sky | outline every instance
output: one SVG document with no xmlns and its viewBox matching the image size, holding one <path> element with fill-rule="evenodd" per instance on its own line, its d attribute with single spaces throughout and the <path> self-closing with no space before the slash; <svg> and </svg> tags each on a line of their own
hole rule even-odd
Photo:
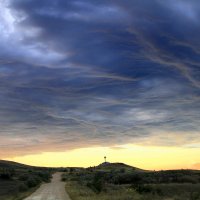
<svg viewBox="0 0 200 200">
<path fill-rule="evenodd" d="M 196 168 L 200 170 L 200 80 L 200 2 L 193 0 L 153 0 L 149 1 L 141 0 L 42 0 L 0 0 L 0 158 L 36 165 L 51 166 L 87 166 L 96 165 L 103 162 L 103 157 L 107 154 L 109 162 L 124 162 L 131 165 L 147 169 Z"/>
</svg>

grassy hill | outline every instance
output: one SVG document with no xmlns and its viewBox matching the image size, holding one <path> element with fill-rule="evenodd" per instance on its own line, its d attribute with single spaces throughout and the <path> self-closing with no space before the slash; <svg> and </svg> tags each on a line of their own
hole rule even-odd
<svg viewBox="0 0 200 200">
<path fill-rule="evenodd" d="M 70 171 L 66 172 L 63 176 L 63 180 L 66 181 L 66 189 L 69 193 L 70 197 L 74 200 L 109 200 L 107 199 L 124 200 L 134 199 L 139 200 L 200 200 L 200 171 L 196 170 L 172 170 L 150 171 L 141 169 L 127 165 L 123 163 L 111 163 L 105 162 L 95 167 L 91 167 L 77 171 Z"/>
<path fill-rule="evenodd" d="M 150 171 L 141 169 L 122 163 L 111 163 L 105 162 L 95 167 L 83 168 L 74 167 L 70 168 L 55 168 L 35 167 L 10 161 L 0 160 L 0 200 L 21 200 L 39 187 L 42 182 L 49 182 L 51 175 L 55 170 L 64 171 L 63 181 L 66 181 L 66 188 L 71 196 L 72 200 L 82 200 L 86 199 L 91 200 L 106 200 L 110 199 L 121 200 L 135 199 L 140 200 L 161 200 L 165 199 L 176 200 L 200 200 L 200 170 L 180 170 Z"/>
<path fill-rule="evenodd" d="M 19 168 L 30 168 L 32 167 L 24 164 L 23 164 L 11 161 L 4 160 L 0 160 L 0 168 L 16 168 L 14 169 Z"/>
<path fill-rule="evenodd" d="M 96 170 L 109 171 L 122 171 L 127 172 L 131 171 L 140 172 L 144 172 L 148 170 L 145 170 L 138 168 L 122 163 L 111 163 L 105 162 L 101 164 L 96 167 Z"/>
<path fill-rule="evenodd" d="M 43 182 L 47 182 L 49 181 L 51 177 L 52 169 L 48 168 L 40 167 L 35 167 L 22 164 L 10 161 L 0 160 L 0 199 L 3 200 L 18 200 L 22 199 L 33 191 Z"/>
</svg>

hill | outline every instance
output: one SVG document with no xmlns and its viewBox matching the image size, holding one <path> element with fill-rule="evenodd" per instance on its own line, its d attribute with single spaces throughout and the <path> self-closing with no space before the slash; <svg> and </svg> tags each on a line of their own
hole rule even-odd
<svg viewBox="0 0 200 200">
<path fill-rule="evenodd" d="M 41 183 L 45 182 L 49 182 L 51 178 L 51 174 L 54 172 L 52 168 L 35 167 L 27 165 L 22 164 L 15 162 L 3 160 L 0 160 L 0 199 L 2 200 L 15 199 L 22 199 L 37 188 Z"/>
<path fill-rule="evenodd" d="M 11 161 L 1 160 L 0 161 L 0 168 L 8 168 L 6 169 L 11 168 L 24 168 L 22 169 L 26 168 L 30 168 L 31 166 L 19 163 Z"/>
<path fill-rule="evenodd" d="M 200 185 L 200 171 L 196 170 L 186 170 L 182 169 L 176 170 L 172 170 L 150 171 L 141 169 L 122 163 L 113 163 L 105 162 L 95 167 L 85 168 L 80 171 L 67 171 L 63 176 L 63 181 L 66 181 L 66 187 L 70 195 L 77 197 L 74 199 L 79 200 L 85 199 L 92 200 L 101 200 L 105 199 L 126 200 L 130 199 L 147 200 L 161 200 L 166 199 L 175 200 L 200 200 L 200 193 L 199 189 Z"/>
<path fill-rule="evenodd" d="M 109 171 L 113 170 L 112 171 L 131 171 L 140 172 L 144 172 L 148 170 L 145 170 L 135 167 L 122 163 L 113 163 L 105 162 L 103 163 L 102 163 L 95 168 L 98 170 Z"/>
</svg>

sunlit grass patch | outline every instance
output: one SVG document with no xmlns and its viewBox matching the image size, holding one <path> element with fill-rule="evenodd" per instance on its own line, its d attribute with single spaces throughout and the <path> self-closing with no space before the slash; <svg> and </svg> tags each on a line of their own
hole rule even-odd
<svg viewBox="0 0 200 200">
<path fill-rule="evenodd" d="M 130 200 L 135 199 L 133 200 L 138 200 L 140 199 L 140 195 L 139 195 L 132 189 L 125 186 L 115 186 L 107 185 L 105 191 L 100 192 L 102 193 L 97 193 L 92 190 L 88 187 L 84 185 L 80 184 L 75 181 L 67 181 L 66 185 L 66 189 L 72 199 L 73 200 L 109 200 L 113 199 L 118 200 Z"/>
</svg>

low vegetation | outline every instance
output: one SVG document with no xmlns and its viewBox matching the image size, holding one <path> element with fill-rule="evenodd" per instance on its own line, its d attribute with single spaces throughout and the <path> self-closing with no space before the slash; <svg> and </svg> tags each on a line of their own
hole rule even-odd
<svg viewBox="0 0 200 200">
<path fill-rule="evenodd" d="M 196 170 L 181 170 L 155 171 L 146 171 L 135 168 L 129 166 L 117 163 L 112 165 L 108 164 L 104 166 L 93 167 L 86 169 L 78 169 L 68 170 L 63 176 L 63 181 L 66 181 L 66 189 L 73 200 L 108 200 L 112 199 L 119 200 L 184 200 L 200 200 L 200 171 Z"/>
<path fill-rule="evenodd" d="M 86 169 L 82 168 L 61 168 L 53 169 L 49 168 L 33 167 L 11 162 L 0 161 L 0 200 L 21 200 L 39 187 L 42 182 L 49 182 L 52 174 L 55 171 L 63 171 L 62 181 L 66 182 L 66 189 L 72 200 L 152 200 L 200 200 L 200 171 L 196 170 L 179 170 L 157 171 L 146 171 L 126 165 L 122 163 L 104 163 L 96 167 L 91 167 Z"/>
<path fill-rule="evenodd" d="M 0 161 L 0 199 L 3 200 L 19 200 L 27 196 L 31 193 L 43 182 L 49 182 L 51 177 L 52 171 L 52 169 L 46 168 L 32 167 L 24 165 L 21 165 L 17 163 L 5 161 Z"/>
</svg>

